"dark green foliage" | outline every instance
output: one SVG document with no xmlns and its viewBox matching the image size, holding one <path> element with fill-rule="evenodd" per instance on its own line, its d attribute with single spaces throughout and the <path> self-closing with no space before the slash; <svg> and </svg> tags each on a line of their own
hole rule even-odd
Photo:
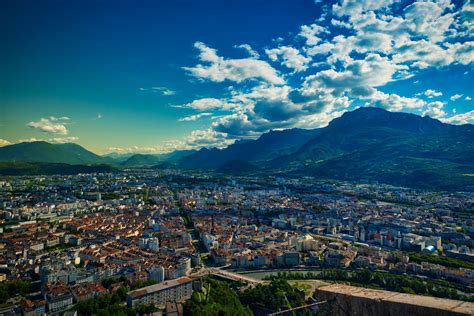
<svg viewBox="0 0 474 316">
<path fill-rule="evenodd" d="M 435 256 L 435 255 L 410 252 L 408 255 L 411 261 L 417 262 L 419 263 L 423 262 L 427 262 L 431 263 L 438 264 L 449 267 L 460 268 L 474 269 L 474 263 L 454 258 Z"/>
<path fill-rule="evenodd" d="M 242 295 L 241 299 L 244 304 L 256 307 L 268 308 L 274 311 L 278 311 L 305 305 L 304 294 L 288 283 L 285 279 L 279 278 L 275 278 L 268 284 L 258 284 L 256 287 L 247 289 Z"/>
<path fill-rule="evenodd" d="M 474 295 L 463 295 L 458 292 L 458 287 L 469 293 L 471 292 L 468 287 L 456 286 L 448 282 L 440 280 L 421 279 L 416 277 L 366 270 L 368 269 L 355 270 L 325 269 L 316 274 L 310 272 L 305 274 L 301 273 L 284 272 L 280 273 L 276 276 L 270 276 L 265 279 L 272 280 L 281 280 L 316 279 L 338 281 L 346 281 L 353 284 L 399 292 L 426 295 L 445 298 L 468 301 L 474 301 Z"/>
<path fill-rule="evenodd" d="M 243 306 L 235 292 L 225 283 L 210 279 L 206 279 L 204 282 L 204 286 L 207 290 L 205 292 L 209 293 L 208 299 L 206 301 L 206 295 L 202 292 L 194 292 L 192 298 L 184 304 L 184 309 L 185 315 L 208 316 L 206 315 L 213 316 L 240 315 L 244 316 L 253 314 L 248 307 Z"/>
<path fill-rule="evenodd" d="M 112 284 L 120 283 L 121 282 L 125 282 L 127 281 L 126 277 L 122 275 L 123 276 L 117 277 L 112 277 L 102 280 L 102 284 L 105 288 L 109 288 Z"/>
<path fill-rule="evenodd" d="M 21 162 L 0 162 L 0 175 L 16 176 L 25 175 L 53 175 L 57 174 L 66 175 L 72 175 L 82 173 L 105 173 L 118 171 L 117 169 L 107 165 L 73 165 L 61 163 L 52 163 L 30 162 Z"/>
<path fill-rule="evenodd" d="M 31 282 L 27 280 L 17 280 L 13 281 L 9 281 L 2 283 L 0 283 L 0 303 L 4 303 L 6 301 L 10 298 L 17 296 L 15 295 L 20 295 L 24 297 L 29 293 L 30 289 Z"/>
<path fill-rule="evenodd" d="M 79 315 L 107 315 L 128 316 L 132 316 L 146 314 L 154 312 L 159 309 L 151 305 L 145 306 L 141 306 L 135 309 L 129 308 L 125 305 L 125 299 L 128 288 L 124 287 L 119 289 L 114 295 L 108 294 L 100 295 L 94 298 L 79 302 L 76 306 Z"/>
</svg>

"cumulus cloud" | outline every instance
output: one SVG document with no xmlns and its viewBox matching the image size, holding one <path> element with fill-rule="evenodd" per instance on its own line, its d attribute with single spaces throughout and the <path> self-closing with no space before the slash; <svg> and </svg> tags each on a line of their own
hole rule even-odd
<svg viewBox="0 0 474 316">
<path fill-rule="evenodd" d="M 52 134 L 67 135 L 68 131 L 66 127 L 66 124 L 69 119 L 68 117 L 62 117 L 58 118 L 52 116 L 48 118 L 42 118 L 38 121 L 34 121 L 27 123 L 27 126 L 33 129 L 40 130 L 40 131 Z"/>
<path fill-rule="evenodd" d="M 431 99 L 431 98 L 438 97 L 443 95 L 443 93 L 432 89 L 428 89 L 423 92 L 418 93 L 415 95 L 419 96 L 423 95 Z"/>
<path fill-rule="evenodd" d="M 411 98 L 400 96 L 396 94 L 392 93 L 386 93 L 379 91 L 375 91 L 374 93 L 362 98 L 367 101 L 366 105 L 384 108 L 388 110 L 394 111 L 398 111 L 410 109 L 419 109 L 425 106 L 426 102 L 418 98 Z"/>
<path fill-rule="evenodd" d="M 185 138 L 185 144 L 191 148 L 212 147 L 222 148 L 227 146 L 233 143 L 233 140 L 228 138 L 226 134 L 209 128 L 205 130 L 195 130 L 189 135 Z"/>
<path fill-rule="evenodd" d="M 454 21 L 453 14 L 449 13 L 443 14 L 444 9 L 437 4 L 432 2 L 415 2 L 405 8 L 405 20 L 410 29 L 415 33 L 426 36 L 429 39 L 434 42 L 438 42 L 444 40 L 444 35 Z"/>
<path fill-rule="evenodd" d="M 196 78 L 205 79 L 215 82 L 222 82 L 226 80 L 233 81 L 239 83 L 243 81 L 251 79 L 260 80 L 275 84 L 284 84 L 285 82 L 280 76 L 276 70 L 270 66 L 267 62 L 253 58 L 233 59 L 226 59 L 217 55 L 217 51 L 215 49 L 208 47 L 203 42 L 196 42 L 194 46 L 200 51 L 199 58 L 204 64 L 199 64 L 194 67 L 184 67 L 183 69 L 187 71 Z"/>
<path fill-rule="evenodd" d="M 205 113 L 201 113 L 193 115 L 187 116 L 179 119 L 177 120 L 181 122 L 190 121 L 195 121 L 203 117 L 207 116 L 211 116 L 213 114 L 209 112 L 203 112 Z"/>
<path fill-rule="evenodd" d="M 351 29 L 352 27 L 352 25 L 350 23 L 346 22 L 336 19 L 332 18 L 331 21 L 331 23 L 332 25 L 337 27 Z"/>
<path fill-rule="evenodd" d="M 314 23 L 315 24 L 301 26 L 300 31 L 298 35 L 301 37 L 305 38 L 306 42 L 306 45 L 310 46 L 314 46 L 315 45 L 322 40 L 321 39 L 321 38 L 317 36 L 324 33 L 328 33 L 328 31 L 326 28 Z"/>
<path fill-rule="evenodd" d="M 51 143 L 60 144 L 76 142 L 80 139 L 77 137 L 57 137 L 44 139 L 42 138 L 36 138 L 32 137 L 34 138 L 22 139 L 21 139 L 17 141 L 18 143 L 25 142 L 32 142 L 43 141 Z"/>
<path fill-rule="evenodd" d="M 12 143 L 8 141 L 3 139 L 0 139 L 0 147 L 6 146 L 11 144 Z"/>
<path fill-rule="evenodd" d="M 311 59 L 300 54 L 299 50 L 289 46 L 282 46 L 277 48 L 271 49 L 266 49 L 265 51 L 266 53 L 272 61 L 276 61 L 281 60 L 282 64 L 287 67 L 297 72 L 303 71 L 307 69 Z"/>
<path fill-rule="evenodd" d="M 236 107 L 238 105 L 234 103 L 230 103 L 223 99 L 209 98 L 200 98 L 202 99 L 197 99 L 192 101 L 192 102 L 180 105 L 176 105 L 173 107 L 184 108 L 188 108 L 200 111 L 217 110 L 229 110 Z"/>
<path fill-rule="evenodd" d="M 450 99 L 451 101 L 455 101 L 459 99 L 464 95 L 462 94 L 455 94 L 451 96 Z"/>
<path fill-rule="evenodd" d="M 353 61 L 348 64 L 343 71 L 336 71 L 333 69 L 321 71 L 316 74 L 307 77 L 304 84 L 308 86 L 329 88 L 335 95 L 340 95 L 347 92 L 357 95 L 363 91 L 370 91 L 369 88 L 382 86 L 391 81 L 398 68 L 396 64 L 392 63 L 388 58 L 375 54 L 369 54 L 365 59 Z"/>
<path fill-rule="evenodd" d="M 338 16 L 343 16 L 347 15 L 352 16 L 359 14 L 363 12 L 371 10 L 371 11 L 380 9 L 389 6 L 395 2 L 398 2 L 395 0 L 341 0 L 339 4 L 334 4 L 332 8 L 333 12 Z"/>
<path fill-rule="evenodd" d="M 336 4 L 323 6 L 323 15 L 311 24 L 301 26 L 295 38 L 284 38 L 291 45 L 282 45 L 283 38 L 276 40 L 278 47 L 265 49 L 266 56 L 261 56 L 248 44 L 234 46 L 248 51 L 249 58 L 231 59 L 218 55 L 217 51 L 200 42 L 195 43 L 201 63 L 184 69 L 197 78 L 217 82 L 231 81 L 237 84 L 228 88 L 222 97 L 200 99 L 178 106 L 208 113 L 214 110 L 225 110 L 224 114 L 211 117 L 209 128 L 198 132 L 186 144 L 210 144 L 214 141 L 221 146 L 229 140 L 257 137 L 268 130 L 295 127 L 320 127 L 358 105 L 382 107 L 394 111 L 405 111 L 418 113 L 454 123 L 467 122 L 469 115 L 465 113 L 446 118 L 445 103 L 432 100 L 444 94 L 433 89 L 428 89 L 412 97 L 403 96 L 381 89 L 389 84 L 415 76 L 423 69 L 445 68 L 451 65 L 471 65 L 474 59 L 474 45 L 468 32 L 473 29 L 474 8 L 469 1 L 462 5 L 454 5 L 448 0 L 405 2 L 394 0 L 340 0 Z M 281 73 L 274 69 L 266 61 L 258 59 L 267 57 L 270 61 L 282 63 Z M 453 95 L 449 99 L 456 100 L 464 96 Z M 188 116 L 193 119 L 202 117 L 198 114 Z M 304 72 L 298 79 L 294 74 Z"/>
<path fill-rule="evenodd" d="M 474 110 L 470 111 L 465 113 L 459 114 L 446 118 L 442 119 L 443 122 L 453 124 L 465 124 L 474 123 Z"/>
<path fill-rule="evenodd" d="M 424 116 L 429 116 L 433 118 L 439 119 L 443 118 L 446 114 L 446 113 L 443 109 L 443 108 L 445 104 L 444 102 L 436 101 L 434 102 L 430 102 L 427 106 L 427 108 L 423 113 Z"/>
<path fill-rule="evenodd" d="M 236 45 L 233 47 L 238 48 L 244 49 L 247 53 L 248 53 L 250 57 L 257 59 L 260 58 L 260 54 L 255 50 L 248 44 L 242 44 L 240 45 Z"/>
</svg>

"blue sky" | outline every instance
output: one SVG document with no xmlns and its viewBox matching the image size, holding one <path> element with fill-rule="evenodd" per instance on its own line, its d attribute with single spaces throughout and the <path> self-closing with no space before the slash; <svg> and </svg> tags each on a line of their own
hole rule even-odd
<svg viewBox="0 0 474 316">
<path fill-rule="evenodd" d="M 269 130 L 295 127 L 315 128 L 324 126 L 332 119 L 359 106 L 374 106 L 431 116 L 452 124 L 474 123 L 472 62 L 474 58 L 474 2 L 443 0 L 428 2 L 382 0 L 336 1 L 293 0 L 283 1 L 246 0 L 234 1 L 10 1 L 0 2 L 1 35 L 7 45 L 0 51 L 2 90 L 0 97 L 0 145 L 29 140 L 45 140 L 53 142 L 76 142 L 98 153 L 115 152 L 139 152 L 156 153 L 176 149 L 223 146 L 241 138 L 254 138 Z"/>
</svg>

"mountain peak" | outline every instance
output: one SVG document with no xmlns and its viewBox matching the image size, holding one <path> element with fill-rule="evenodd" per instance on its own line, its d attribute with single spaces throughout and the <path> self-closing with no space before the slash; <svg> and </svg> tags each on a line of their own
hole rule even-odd
<svg viewBox="0 0 474 316">
<path fill-rule="evenodd" d="M 362 107 L 349 112 L 345 112 L 342 116 L 331 121 L 329 125 L 330 128 L 360 128 L 383 127 L 409 131 L 414 132 L 431 132 L 436 131 L 446 125 L 439 121 L 428 116 L 422 117 L 418 115 L 404 112 L 392 112 L 381 108 L 373 107 Z"/>
</svg>

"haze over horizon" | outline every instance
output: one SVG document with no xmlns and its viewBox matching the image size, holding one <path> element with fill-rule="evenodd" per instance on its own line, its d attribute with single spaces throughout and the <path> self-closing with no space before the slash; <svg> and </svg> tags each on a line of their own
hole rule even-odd
<svg viewBox="0 0 474 316">
<path fill-rule="evenodd" d="M 324 127 L 331 120 L 358 107 L 371 106 L 429 116 L 451 124 L 474 123 L 473 97 L 474 5 L 472 1 L 318 1 L 240 1 L 236 3 L 213 1 L 143 1 L 138 4 L 130 2 L 51 1 L 6 1 L 1 3 L 2 35 L 7 42 L 0 61 L 3 71 L 0 128 L 0 146 L 24 141 L 43 140 L 54 143 L 75 142 L 98 153 L 117 152 L 161 153 L 176 149 L 226 146 L 238 139 L 254 138 L 272 129 Z"/>
</svg>

